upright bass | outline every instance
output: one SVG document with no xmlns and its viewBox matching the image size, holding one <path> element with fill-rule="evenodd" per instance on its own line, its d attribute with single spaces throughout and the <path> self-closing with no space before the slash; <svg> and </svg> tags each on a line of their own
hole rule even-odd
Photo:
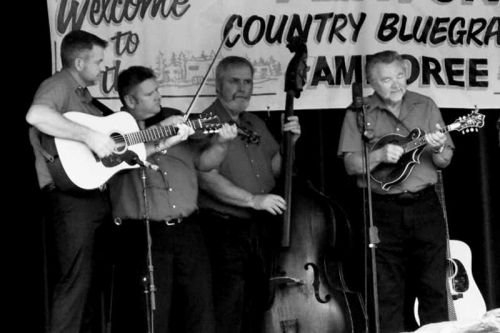
<svg viewBox="0 0 500 333">
<path fill-rule="evenodd" d="M 266 333 L 281 333 L 304 332 L 310 333 L 343 332 L 361 332 L 366 330 L 365 319 L 353 321 L 351 308 L 347 296 L 349 292 L 345 286 L 333 286 L 331 275 L 327 270 L 327 251 L 335 251 L 336 241 L 340 236 L 336 232 L 341 229 L 336 224 L 336 213 L 328 198 L 316 190 L 313 186 L 294 177 L 292 172 L 293 152 L 291 133 L 286 133 L 284 152 L 283 186 L 284 190 L 283 195 L 287 203 L 287 208 L 283 215 L 280 246 L 276 254 L 270 284 L 272 295 L 272 303 L 265 316 L 262 330 Z M 286 98 L 285 117 L 293 115 L 293 100 L 299 96 L 305 82 L 307 49 L 303 40 L 296 36 L 287 46 L 295 55 L 287 67 L 285 84 Z"/>
</svg>

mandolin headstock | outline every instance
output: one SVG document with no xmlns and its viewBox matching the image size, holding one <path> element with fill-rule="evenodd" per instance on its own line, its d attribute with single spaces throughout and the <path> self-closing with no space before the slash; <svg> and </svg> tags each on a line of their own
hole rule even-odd
<svg viewBox="0 0 500 333">
<path fill-rule="evenodd" d="M 455 122 L 450 125 L 450 130 L 455 130 L 460 132 L 463 134 L 472 132 L 476 132 L 484 126 L 485 115 L 480 113 L 477 107 L 468 115 L 457 118 Z"/>
</svg>

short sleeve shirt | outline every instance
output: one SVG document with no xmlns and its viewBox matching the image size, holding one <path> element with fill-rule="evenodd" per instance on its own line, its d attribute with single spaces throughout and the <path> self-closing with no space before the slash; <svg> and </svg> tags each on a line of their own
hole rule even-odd
<svg viewBox="0 0 500 333">
<path fill-rule="evenodd" d="M 195 162 L 198 156 L 197 150 L 187 141 L 178 144 L 168 149 L 167 154 L 157 153 L 152 155 L 148 158 L 149 162 L 160 167 L 157 171 L 150 168 L 145 168 L 146 178 L 146 192 L 148 204 L 147 216 L 152 220 L 161 221 L 179 217 L 187 217 L 197 209 L 198 189 L 197 173 Z M 143 219 L 146 215 L 146 208 L 143 191 L 142 169 L 133 169 L 124 171 L 115 175 L 110 179 L 109 184 L 113 213 L 114 218 L 129 219 Z"/>
<path fill-rule="evenodd" d="M 399 120 L 388 110 L 384 108 L 384 104 L 376 94 L 367 97 L 365 102 L 367 106 L 366 115 L 366 130 L 371 138 L 369 142 L 370 147 L 387 134 L 397 134 L 406 137 L 414 128 L 419 128 L 426 133 L 436 131 L 436 124 L 444 126 L 440 111 L 434 101 L 428 97 L 408 90 L 403 98 Z M 380 184 L 372 181 L 372 191 L 379 193 L 397 193 L 405 191 L 410 191 L 414 192 L 437 182 L 437 175 L 436 168 L 432 161 L 432 152 L 431 148 L 425 148 L 420 157 L 420 163 L 416 163 L 408 178 L 398 184 L 393 185 L 388 192 L 382 190 Z M 341 158 L 346 152 L 363 152 L 363 143 L 358 124 L 360 123 L 359 114 L 348 109 L 345 116 L 341 132 L 338 149 L 338 154 Z M 364 175 L 359 175 L 357 179 L 358 186 L 365 187 Z M 454 148 L 451 138 L 447 133 L 447 146 Z"/>
<path fill-rule="evenodd" d="M 92 99 L 91 95 L 85 87 L 81 87 L 77 81 L 67 69 L 63 69 L 50 77 L 41 83 L 33 99 L 32 105 L 40 105 L 47 106 L 61 113 L 72 111 L 77 111 L 98 116 L 102 115 L 101 111 L 91 103 Z M 35 153 L 35 164 L 40 187 L 43 187 L 52 182 L 52 178 L 47 167 L 45 159 L 40 151 L 40 146 L 32 140 L 36 140 L 40 137 L 40 133 L 33 133 L 30 137 Z"/>
<path fill-rule="evenodd" d="M 266 194 L 271 192 L 276 184 L 272 168 L 272 159 L 279 151 L 279 145 L 267 128 L 264 122 L 256 115 L 244 111 L 240 116 L 239 125 L 251 130 L 260 135 L 260 141 L 258 144 L 245 142 L 242 138 L 237 138 L 230 142 L 226 156 L 218 168 L 218 172 L 237 186 L 253 194 Z M 200 194 L 200 207 L 213 209 L 223 213 L 238 217 L 251 217 L 251 210 L 246 208 L 238 207 L 226 204 L 222 202 L 202 191 Z M 231 122 L 231 117 L 227 111 L 218 99 L 212 105 L 203 112 L 204 116 L 211 113 L 218 116 L 222 122 Z"/>
</svg>

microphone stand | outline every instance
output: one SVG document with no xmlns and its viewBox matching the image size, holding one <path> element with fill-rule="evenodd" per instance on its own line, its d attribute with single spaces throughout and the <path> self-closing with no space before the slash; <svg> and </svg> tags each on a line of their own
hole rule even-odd
<svg viewBox="0 0 500 333">
<path fill-rule="evenodd" d="M 146 187 L 146 170 L 147 166 L 144 162 L 137 158 L 134 161 L 141 166 L 141 176 L 143 191 L 144 209 L 145 207 L 144 220 L 146 229 L 147 247 L 147 261 L 148 275 L 143 277 L 143 281 L 145 298 L 148 333 L 154 333 L 154 313 L 156 309 L 155 295 L 156 289 L 154 282 L 154 269 L 152 257 L 152 242 L 150 229 L 149 210 L 149 205 Z"/>
<path fill-rule="evenodd" d="M 369 155 L 369 149 L 368 145 L 369 139 L 366 128 L 366 106 L 362 103 L 361 111 L 358 110 L 357 120 L 363 143 L 363 152 L 362 156 L 364 161 L 366 188 L 364 190 L 364 207 L 363 211 L 364 215 L 365 243 L 366 245 L 366 236 L 368 233 L 369 242 L 368 247 L 370 250 L 371 258 L 372 280 L 373 306 L 375 330 L 376 333 L 380 333 L 379 317 L 378 284 L 377 278 L 376 255 L 376 249 L 377 245 L 380 241 L 378 235 L 378 230 L 373 221 L 373 211 L 371 185 L 371 175 Z M 365 270 L 367 269 L 366 256 L 366 247 L 365 250 Z M 365 277 L 365 293 L 366 295 L 367 283 Z M 367 218 L 369 223 L 369 228 L 367 233 Z"/>
</svg>

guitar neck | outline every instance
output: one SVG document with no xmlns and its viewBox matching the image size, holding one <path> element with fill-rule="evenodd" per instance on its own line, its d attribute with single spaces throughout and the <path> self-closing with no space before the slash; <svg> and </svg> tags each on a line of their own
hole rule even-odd
<svg viewBox="0 0 500 333">
<path fill-rule="evenodd" d="M 178 130 L 175 125 L 168 125 L 164 126 L 154 127 L 139 131 L 126 134 L 124 136 L 127 145 L 133 145 L 141 143 L 151 142 L 170 137 L 176 135 Z M 186 124 L 196 130 L 197 129 L 202 127 L 202 123 L 200 119 L 196 120 L 190 120 L 186 121 Z"/>
<path fill-rule="evenodd" d="M 426 140 L 425 135 L 420 135 L 419 137 L 406 143 L 402 145 L 403 150 L 404 148 L 404 153 L 407 153 L 427 144 Z M 451 126 L 453 125 L 449 125 L 436 131 L 444 134 L 452 131 L 456 129 Z"/>
</svg>

